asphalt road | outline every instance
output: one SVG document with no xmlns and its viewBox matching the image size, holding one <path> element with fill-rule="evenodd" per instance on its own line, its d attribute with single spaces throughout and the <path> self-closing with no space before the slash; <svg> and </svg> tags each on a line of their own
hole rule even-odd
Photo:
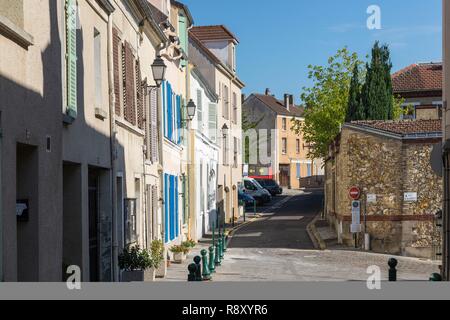
<svg viewBox="0 0 450 320">
<path fill-rule="evenodd" d="M 313 249 L 314 247 L 312 242 L 306 231 L 307 226 L 321 209 L 323 201 L 323 192 L 310 192 L 303 194 L 298 194 L 294 196 L 283 196 L 279 197 L 262 213 L 264 217 L 252 223 L 241 228 L 233 237 L 230 243 L 230 248 L 274 248 L 297 249 Z"/>
</svg>

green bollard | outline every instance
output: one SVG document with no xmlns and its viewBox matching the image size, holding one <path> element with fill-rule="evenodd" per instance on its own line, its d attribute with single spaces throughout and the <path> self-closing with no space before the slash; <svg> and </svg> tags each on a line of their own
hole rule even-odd
<svg viewBox="0 0 450 320">
<path fill-rule="evenodd" d="M 254 214 L 256 217 L 257 205 L 256 200 L 254 200 Z"/>
<path fill-rule="evenodd" d="M 430 278 L 429 280 L 433 282 L 440 282 L 442 281 L 442 277 L 441 275 L 437 273 L 433 273 Z"/>
<path fill-rule="evenodd" d="M 220 251 L 219 249 L 220 257 L 221 261 L 225 260 L 224 259 L 224 253 L 223 248 L 224 250 L 223 244 L 224 246 L 222 234 L 219 239 L 219 247 Z"/>
<path fill-rule="evenodd" d="M 211 276 L 208 265 L 208 256 L 207 258 L 208 253 L 207 250 L 203 249 L 202 251 L 201 249 L 202 263 L 202 279 L 203 281 L 207 281 L 211 280 Z"/>
<path fill-rule="evenodd" d="M 188 282 L 192 282 L 197 281 L 196 278 L 197 265 L 194 263 L 193 263 L 188 266 L 189 275 L 188 276 Z"/>
<path fill-rule="evenodd" d="M 214 246 L 210 246 L 209 249 L 209 270 L 211 274 L 215 273 L 215 268 L 214 253 L 215 249 Z"/>
<path fill-rule="evenodd" d="M 397 280 L 397 270 L 396 268 L 398 264 L 398 262 L 395 258 L 391 258 L 388 262 L 389 268 L 389 273 L 388 271 L 389 278 L 389 282 L 396 282 Z"/>
<path fill-rule="evenodd" d="M 202 258 L 200 256 L 196 256 L 195 258 L 194 256 L 194 262 L 196 266 L 197 269 L 196 270 L 195 276 L 196 280 L 194 281 L 202 281 L 202 275 L 201 264 Z"/>
<path fill-rule="evenodd" d="M 227 244 L 225 232 L 225 228 L 224 228 L 222 236 L 223 246 L 223 252 L 227 252 Z"/>
<path fill-rule="evenodd" d="M 219 242 L 218 240 L 215 245 L 215 260 L 214 258 L 215 266 L 217 267 L 221 265 L 220 257 L 220 253 Z"/>
</svg>

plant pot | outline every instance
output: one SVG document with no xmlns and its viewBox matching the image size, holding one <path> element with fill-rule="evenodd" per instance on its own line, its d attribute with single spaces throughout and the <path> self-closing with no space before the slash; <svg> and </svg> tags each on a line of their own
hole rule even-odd
<svg viewBox="0 0 450 320">
<path fill-rule="evenodd" d="M 151 282 L 155 281 L 155 268 L 150 268 L 152 269 L 142 270 L 126 271 L 122 271 L 121 282 Z"/>
<path fill-rule="evenodd" d="M 179 264 L 183 263 L 186 259 L 186 254 L 184 253 L 176 253 L 172 254 L 174 255 L 174 262 Z"/>
</svg>

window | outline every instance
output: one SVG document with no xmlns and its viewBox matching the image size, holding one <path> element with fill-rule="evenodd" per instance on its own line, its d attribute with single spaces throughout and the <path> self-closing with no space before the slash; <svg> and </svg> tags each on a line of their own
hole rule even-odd
<svg viewBox="0 0 450 320">
<path fill-rule="evenodd" d="M 178 184 L 178 177 L 172 175 L 164 174 L 164 200 L 165 222 L 165 241 L 166 243 L 170 242 L 174 240 L 178 237 L 180 230 L 179 219 L 179 215 Z"/>
<path fill-rule="evenodd" d="M 229 120 L 229 94 L 228 87 L 225 85 L 224 84 L 222 95 L 223 93 L 223 117 L 228 120 Z"/>
<path fill-rule="evenodd" d="M 125 199 L 124 225 L 125 231 L 124 229 L 125 246 L 135 243 L 137 240 L 137 199 Z"/>
<path fill-rule="evenodd" d="M 234 138 L 234 167 L 237 168 L 238 166 L 238 143 L 239 143 L 237 138 Z"/>
<path fill-rule="evenodd" d="M 226 167 L 229 163 L 228 164 L 229 154 L 229 150 L 228 139 L 228 135 L 224 134 L 223 139 L 223 149 L 222 147 L 223 153 L 223 163 Z"/>
<path fill-rule="evenodd" d="M 287 138 L 282 138 L 282 152 L 284 155 L 287 154 Z"/>
<path fill-rule="evenodd" d="M 411 119 L 416 119 L 416 106 L 420 105 L 420 103 L 407 103 L 403 105 L 402 104 L 403 113 L 401 118 L 404 120 Z"/>
<path fill-rule="evenodd" d="M 312 164 L 308 163 L 310 164 L 307 164 L 307 177 L 311 177 L 312 175 Z"/>
<path fill-rule="evenodd" d="M 208 114 L 209 120 L 209 138 L 212 140 L 210 141 L 216 142 L 217 140 L 217 105 L 215 104 L 209 104 L 209 110 Z"/>
<path fill-rule="evenodd" d="M 173 92 L 171 84 L 169 82 L 165 81 L 162 86 L 163 107 L 164 123 L 164 135 L 167 139 L 176 144 L 181 144 L 181 96 L 177 95 Z"/>
<path fill-rule="evenodd" d="M 95 96 L 95 107 L 102 107 L 102 85 L 101 58 L 101 36 L 100 32 L 96 29 L 94 29 L 94 74 Z"/>
<path fill-rule="evenodd" d="M 233 44 L 232 51 L 232 65 L 233 71 L 236 71 L 236 48 Z"/>
<path fill-rule="evenodd" d="M 66 111 L 68 116 L 75 119 L 77 115 L 77 6 L 75 0 L 66 0 L 65 14 L 66 30 L 66 91 L 67 107 Z"/>
<path fill-rule="evenodd" d="M 301 149 L 300 143 L 300 139 L 297 139 L 296 142 L 296 153 L 299 154 L 300 152 L 300 147 Z"/>
<path fill-rule="evenodd" d="M 234 91 L 233 94 L 233 101 L 232 99 L 233 107 L 233 114 L 232 119 L 233 123 L 237 123 L 238 106 L 237 95 Z"/>
<path fill-rule="evenodd" d="M 282 120 L 282 130 L 286 131 L 287 129 L 287 120 L 288 119 L 284 118 Z"/>
<path fill-rule="evenodd" d="M 301 177 L 301 167 L 300 163 L 297 163 L 296 166 L 296 175 L 297 179 L 300 179 Z"/>
<path fill-rule="evenodd" d="M 198 126 L 198 130 L 201 131 L 203 130 L 203 107 L 202 96 L 202 92 L 201 90 L 197 90 L 197 114 Z"/>
</svg>

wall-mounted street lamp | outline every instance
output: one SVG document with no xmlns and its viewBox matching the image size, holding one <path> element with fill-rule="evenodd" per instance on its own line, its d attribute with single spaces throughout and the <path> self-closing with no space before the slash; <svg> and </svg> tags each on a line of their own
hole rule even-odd
<svg viewBox="0 0 450 320">
<path fill-rule="evenodd" d="M 187 121 L 192 121 L 194 118 L 196 113 L 196 109 L 197 107 L 192 99 L 191 98 L 186 107 L 187 111 Z"/>
<path fill-rule="evenodd" d="M 162 83 L 165 79 L 165 76 L 167 67 L 160 55 L 158 55 L 151 66 L 154 79 L 157 85 L 157 87 L 160 87 Z"/>
</svg>

